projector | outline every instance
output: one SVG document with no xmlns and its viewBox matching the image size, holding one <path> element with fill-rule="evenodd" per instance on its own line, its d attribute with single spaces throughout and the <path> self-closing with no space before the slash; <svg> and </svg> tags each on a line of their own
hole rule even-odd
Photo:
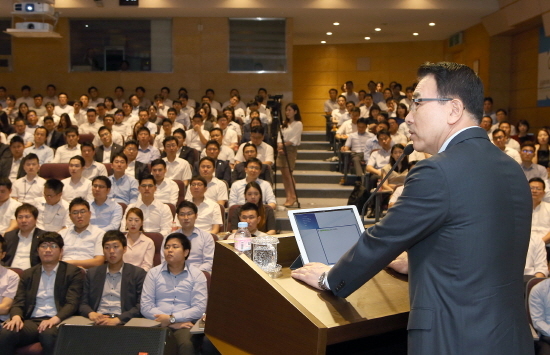
<svg viewBox="0 0 550 355">
<path fill-rule="evenodd" d="M 53 27 L 52 25 L 48 23 L 36 22 L 20 22 L 15 24 L 15 29 L 19 30 L 23 30 L 48 31 L 53 31 Z"/>
<path fill-rule="evenodd" d="M 14 13 L 21 14 L 21 13 L 34 14 L 54 14 L 54 8 L 50 4 L 37 2 L 28 2 L 26 3 L 18 3 L 14 4 Z"/>
</svg>

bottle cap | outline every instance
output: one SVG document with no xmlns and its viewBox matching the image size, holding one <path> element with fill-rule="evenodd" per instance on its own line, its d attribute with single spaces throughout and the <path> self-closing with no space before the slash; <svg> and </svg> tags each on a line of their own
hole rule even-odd
<svg viewBox="0 0 550 355">
<path fill-rule="evenodd" d="M 246 228 L 248 227 L 248 223 L 246 222 L 238 222 L 238 228 Z"/>
</svg>

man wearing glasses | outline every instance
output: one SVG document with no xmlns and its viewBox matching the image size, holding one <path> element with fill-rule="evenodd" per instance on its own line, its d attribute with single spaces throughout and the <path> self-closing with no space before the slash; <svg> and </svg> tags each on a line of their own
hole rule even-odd
<svg viewBox="0 0 550 355">
<path fill-rule="evenodd" d="M 514 149 L 507 146 L 506 147 L 506 142 L 507 138 L 506 135 L 503 130 L 499 129 L 495 129 L 492 134 L 493 138 L 493 142 L 495 146 L 496 146 L 502 151 L 512 158 L 521 165 L 522 160 L 518 151 Z"/>
<path fill-rule="evenodd" d="M 276 200 L 271 184 L 268 182 L 259 178 L 261 170 L 262 164 L 260 160 L 256 158 L 250 158 L 245 164 L 245 168 L 246 178 L 234 182 L 230 190 L 229 203 L 229 207 L 236 205 L 243 205 L 245 202 L 245 188 L 248 183 L 254 181 L 258 183 L 262 191 L 263 203 L 269 205 L 274 211 L 277 207 Z"/>
<path fill-rule="evenodd" d="M 123 213 L 122 208 L 116 201 L 108 198 L 111 188 L 111 180 L 105 176 L 96 176 L 92 181 L 92 189 L 93 199 L 90 203 L 91 218 L 90 223 L 98 227 L 106 232 L 110 230 L 117 230 L 119 229 Z"/>
<path fill-rule="evenodd" d="M 168 235 L 171 231 L 173 216 L 169 206 L 156 199 L 155 198 L 156 186 L 154 178 L 152 175 L 147 175 L 139 179 L 139 197 L 135 203 L 128 205 L 126 211 L 128 211 L 134 207 L 141 209 L 144 215 L 143 226 L 143 231 L 160 233 L 164 236 Z M 126 215 L 122 220 L 120 230 L 122 231 L 126 231 Z"/>
<path fill-rule="evenodd" d="M 521 159 L 521 166 L 528 180 L 530 180 L 535 177 L 539 177 L 545 181 L 548 179 L 548 173 L 546 168 L 541 165 L 532 162 L 535 152 L 535 147 L 533 142 L 527 141 L 521 145 L 520 155 Z"/>
<path fill-rule="evenodd" d="M 311 263 L 292 272 L 293 277 L 321 290 L 328 290 L 340 297 L 347 297 L 382 270 L 403 251 L 408 250 L 410 310 L 408 322 L 408 353 L 413 354 L 433 355 L 440 354 L 533 354 L 533 342 L 525 312 L 523 278 L 527 251 L 529 246 L 532 205 L 529 188 L 521 168 L 490 142 L 485 131 L 478 126 L 482 116 L 484 92 L 481 79 L 468 67 L 459 63 L 424 63 L 418 70 L 419 83 L 415 90 L 410 111 L 406 119 L 415 150 L 433 155 L 417 163 L 407 177 L 402 195 L 381 222 L 367 229 L 356 244 L 332 267 L 319 263 Z"/>
<path fill-rule="evenodd" d="M 61 231 L 65 246 L 62 260 L 66 262 L 86 269 L 103 264 L 105 260 L 103 255 L 102 238 L 105 232 L 94 225 L 90 224 L 91 216 L 90 205 L 85 199 L 78 197 L 70 202 L 69 207 L 70 218 L 74 226 Z"/>
<path fill-rule="evenodd" d="M 47 232 L 39 237 L 37 249 L 40 260 L 40 263 L 23 272 L 14 301 L 10 310 L 10 319 L 4 323 L 0 332 L 0 344 L 2 344 L 2 354 L 9 355 L 15 354 L 17 347 L 31 344 L 39 341 L 42 346 L 44 355 L 53 355 L 58 331 L 57 324 L 74 314 L 78 309 L 83 286 L 83 275 L 79 267 L 60 261 L 65 241 L 57 232 Z"/>
</svg>

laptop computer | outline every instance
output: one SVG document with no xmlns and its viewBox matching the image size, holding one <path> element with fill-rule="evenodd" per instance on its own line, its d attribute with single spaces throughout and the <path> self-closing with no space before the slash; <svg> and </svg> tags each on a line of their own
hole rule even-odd
<svg viewBox="0 0 550 355">
<path fill-rule="evenodd" d="M 348 250 L 358 241 L 364 230 L 359 214 L 354 205 L 345 206 L 294 210 L 288 212 L 290 222 L 295 235 L 296 241 L 301 254 L 303 265 L 312 262 L 320 262 L 329 265 L 334 265 L 347 250 Z"/>
</svg>

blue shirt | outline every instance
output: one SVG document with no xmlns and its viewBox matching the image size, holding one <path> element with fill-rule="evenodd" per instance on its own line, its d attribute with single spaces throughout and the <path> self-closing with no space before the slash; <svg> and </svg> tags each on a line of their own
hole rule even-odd
<svg viewBox="0 0 550 355">
<path fill-rule="evenodd" d="M 377 137 L 374 137 L 367 140 L 364 151 L 364 160 L 367 161 L 374 150 L 378 150 L 382 148 L 381 147 L 378 142 Z M 395 143 L 394 143 L 392 139 L 391 144 L 392 148 Z"/>
<path fill-rule="evenodd" d="M 24 149 L 23 156 L 27 156 L 28 154 L 33 153 L 37 155 L 39 159 L 39 162 L 41 165 L 47 163 L 51 163 L 54 157 L 54 152 L 52 148 L 44 144 L 39 147 L 38 148 L 34 146 L 28 147 Z"/>
<path fill-rule="evenodd" d="M 37 290 L 35 307 L 31 316 L 32 318 L 47 317 L 54 317 L 57 313 L 57 309 L 55 304 L 54 291 L 55 280 L 59 265 L 59 262 L 55 267 L 50 273 L 50 275 L 47 274 L 43 267 L 41 267 L 41 275 L 38 290 Z"/>
<path fill-rule="evenodd" d="M 550 279 L 542 281 L 533 287 L 529 296 L 529 308 L 532 320 L 533 326 L 537 331 L 546 336 L 550 336 Z"/>
<path fill-rule="evenodd" d="M 177 275 L 174 275 L 168 271 L 167 263 L 163 263 L 149 270 L 144 281 L 141 297 L 141 312 L 144 317 L 154 320 L 156 314 L 162 314 L 175 316 L 176 322 L 196 321 L 205 313 L 207 301 L 207 282 L 203 272 L 193 266 L 186 263 L 183 271 Z"/>
<path fill-rule="evenodd" d="M 138 181 L 134 178 L 125 174 L 120 179 L 116 180 L 114 175 L 108 176 L 111 181 L 112 185 L 108 198 L 112 199 L 116 202 L 123 203 L 127 205 L 136 202 L 139 194 L 138 189 Z"/>
<path fill-rule="evenodd" d="M 91 218 L 90 223 L 96 226 L 104 231 L 114 230 L 118 230 L 120 226 L 122 218 L 122 207 L 115 201 L 108 198 L 101 206 L 97 205 L 95 201 L 91 201 L 90 204 Z"/>
<path fill-rule="evenodd" d="M 191 249 L 186 263 L 194 266 L 200 270 L 211 272 L 212 268 L 215 245 L 214 239 L 210 233 L 195 227 L 192 233 L 187 237 L 191 243 Z M 161 257 L 161 261 L 164 262 L 164 253 L 162 249 L 160 253 Z M 180 233 L 184 234 L 181 228 L 172 233 Z M 167 235 L 165 235 L 162 244 L 164 247 Z"/>
<path fill-rule="evenodd" d="M 160 157 L 160 151 L 155 147 L 151 145 L 150 145 L 145 149 L 140 148 L 142 147 L 138 147 L 138 154 L 136 158 L 136 160 L 145 164 L 150 164 L 153 160 L 161 158 Z"/>
</svg>

